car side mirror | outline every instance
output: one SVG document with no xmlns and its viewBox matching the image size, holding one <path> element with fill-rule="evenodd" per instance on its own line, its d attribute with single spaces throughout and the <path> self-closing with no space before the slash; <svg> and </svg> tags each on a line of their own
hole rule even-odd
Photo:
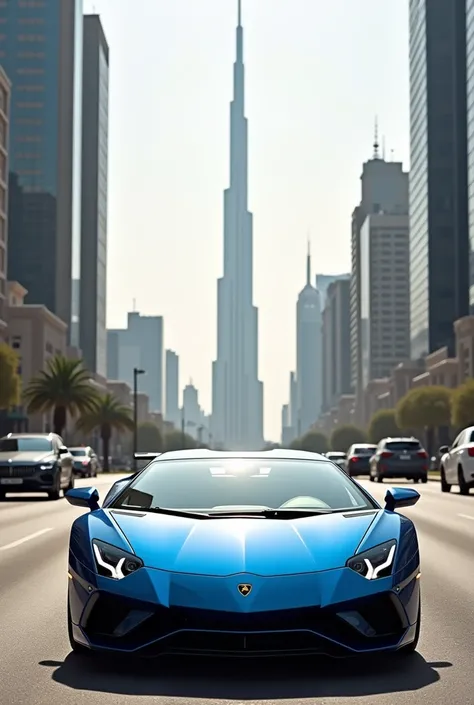
<svg viewBox="0 0 474 705">
<path fill-rule="evenodd" d="M 392 512 L 399 508 L 412 506 L 416 504 L 420 498 L 420 494 L 416 490 L 409 488 L 389 488 L 385 496 L 385 510 Z"/>
<path fill-rule="evenodd" d="M 59 454 L 59 455 L 63 455 L 68 453 L 68 448 L 64 446 L 60 446 L 58 450 Z"/>
<path fill-rule="evenodd" d="M 439 454 L 444 454 L 448 452 L 449 452 L 449 447 L 448 445 L 444 445 L 439 448 Z"/>
<path fill-rule="evenodd" d="M 85 488 L 78 488 L 72 489 L 65 493 L 65 497 L 70 504 L 74 506 L 91 509 L 89 510 L 92 511 L 99 509 L 99 491 L 94 487 L 89 487 Z"/>
</svg>

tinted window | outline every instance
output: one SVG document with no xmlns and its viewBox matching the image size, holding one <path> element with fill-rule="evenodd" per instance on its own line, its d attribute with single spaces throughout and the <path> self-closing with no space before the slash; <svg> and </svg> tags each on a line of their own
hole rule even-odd
<svg viewBox="0 0 474 705">
<path fill-rule="evenodd" d="M 347 456 L 343 453 L 330 453 L 326 454 L 328 459 L 332 460 L 335 459 L 343 459 Z"/>
<path fill-rule="evenodd" d="M 220 461 L 189 460 L 185 461 L 153 461 L 130 485 L 114 506 L 130 506 L 148 508 L 159 507 L 163 508 L 205 510 L 238 507 L 281 508 L 287 503 L 290 508 L 325 508 L 336 509 L 373 507 L 371 503 L 353 482 L 334 465 L 323 461 L 299 461 L 248 459 L 238 460 L 225 458 Z"/>
<path fill-rule="evenodd" d="M 356 455 L 360 455 L 373 454 L 376 450 L 377 446 L 358 446 L 354 447 L 353 452 Z"/>
<path fill-rule="evenodd" d="M 74 449 L 70 449 L 70 451 L 71 455 L 76 456 L 83 456 L 87 455 L 87 451 L 84 449 L 78 449 L 80 450 Z"/>
<path fill-rule="evenodd" d="M 395 441 L 391 442 L 387 442 L 385 446 L 387 450 L 396 452 L 397 451 L 404 451 L 402 450 L 412 451 L 421 449 L 421 445 L 419 441 Z"/>
<path fill-rule="evenodd" d="M 34 437 L 30 437 L 26 438 L 8 438 L 0 439 L 0 452 L 31 451 L 47 451 L 52 450 L 52 443 L 48 438 Z"/>
</svg>

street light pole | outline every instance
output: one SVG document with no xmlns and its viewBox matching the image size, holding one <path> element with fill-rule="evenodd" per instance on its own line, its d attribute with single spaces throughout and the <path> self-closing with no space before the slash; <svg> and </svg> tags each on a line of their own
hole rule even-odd
<svg viewBox="0 0 474 705">
<path fill-rule="evenodd" d="M 138 410 L 137 406 L 138 386 L 138 376 L 144 374 L 145 374 L 145 370 L 134 367 L 133 372 L 133 472 L 136 473 L 137 471 L 137 460 L 135 456 L 137 452 L 138 438 Z"/>
</svg>

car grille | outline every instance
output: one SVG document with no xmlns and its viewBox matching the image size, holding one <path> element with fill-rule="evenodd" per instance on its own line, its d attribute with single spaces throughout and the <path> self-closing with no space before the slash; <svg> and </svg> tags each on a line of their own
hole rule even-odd
<svg viewBox="0 0 474 705">
<path fill-rule="evenodd" d="M 36 465 L 16 465 L 12 463 L 7 465 L 0 466 L 0 478 L 22 478 L 31 477 L 40 467 Z"/>
<path fill-rule="evenodd" d="M 152 606 L 145 603 L 125 601 L 105 593 L 99 593 L 82 626 L 92 643 L 127 650 L 138 650 L 146 647 L 145 652 L 194 651 L 236 651 L 285 652 L 307 650 L 338 655 L 341 650 L 377 648 L 377 643 L 397 642 L 406 627 L 392 595 L 388 593 L 331 608 L 312 608 L 252 613 L 236 613 L 176 607 L 169 608 Z M 370 626 L 371 636 L 364 635 L 340 615 L 349 609 L 351 615 L 356 613 Z"/>
</svg>

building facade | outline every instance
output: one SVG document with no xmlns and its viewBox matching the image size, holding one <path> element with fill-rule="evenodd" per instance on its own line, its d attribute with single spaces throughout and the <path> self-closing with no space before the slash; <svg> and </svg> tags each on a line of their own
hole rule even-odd
<svg viewBox="0 0 474 705">
<path fill-rule="evenodd" d="M 410 253 L 408 215 L 368 215 L 360 231 L 361 311 L 361 341 L 362 387 L 364 391 L 371 381 L 389 376 L 396 365 L 409 359 L 410 349 L 410 325 L 409 259 Z"/>
<path fill-rule="evenodd" d="M 146 393 L 150 398 L 150 412 L 162 412 L 163 386 L 163 318 L 159 316 L 143 316 L 137 312 L 129 312 L 128 317 L 128 324 L 126 329 L 108 330 L 107 335 L 107 357 L 108 363 L 106 379 L 125 382 L 133 389 L 133 371 L 135 367 L 142 369 L 146 372 L 139 377 L 139 391 Z"/>
<path fill-rule="evenodd" d="M 350 327 L 350 281 L 348 276 L 344 279 L 337 279 L 330 284 L 327 290 L 326 303 L 322 316 L 323 373 L 322 377 L 323 391 L 323 411 L 327 412 L 338 404 L 340 397 L 351 393 Z"/>
<path fill-rule="evenodd" d="M 179 389 L 179 356 L 172 350 L 167 349 L 165 356 L 165 419 L 177 427 L 179 426 L 180 418 Z"/>
<path fill-rule="evenodd" d="M 80 302 L 80 345 L 85 362 L 89 370 L 105 378 L 107 373 L 106 289 L 107 283 L 107 215 L 108 193 L 108 159 L 109 47 L 98 15 L 86 15 L 84 19 L 83 52 L 82 160 L 81 261 Z"/>
<path fill-rule="evenodd" d="M 243 57 L 243 32 L 239 4 L 238 23 L 236 35 L 237 52 L 234 67 L 234 94 L 230 112 L 230 185 L 224 195 L 224 269 L 222 278 L 218 279 L 217 308 L 217 358 L 213 364 L 212 421 L 212 434 L 216 443 L 224 445 L 227 449 L 242 450 L 259 449 L 263 447 L 263 385 L 258 376 L 258 311 L 253 302 L 253 218 L 248 208 L 248 125 L 245 113 L 245 73 Z"/>
<path fill-rule="evenodd" d="M 296 437 L 304 435 L 317 420 L 320 415 L 322 406 L 322 329 L 321 306 L 319 292 L 311 284 L 311 258 L 308 250 L 307 261 L 306 284 L 299 295 L 296 308 L 296 337 L 296 358 L 297 362 L 296 377 Z"/>
<path fill-rule="evenodd" d="M 0 37 L 0 61 L 12 83 L 10 123 L 9 186 L 9 242 L 8 259 L 9 279 L 21 282 L 28 291 L 27 304 L 43 304 L 70 326 L 71 320 L 71 280 L 80 278 L 80 247 L 82 96 L 82 0 L 50 0 L 46 2 L 4 2 L 0 4 L 0 19 L 2 30 Z M 79 341 L 71 340 L 74 346 Z"/>
<path fill-rule="evenodd" d="M 466 0 L 466 60 L 467 72 L 466 76 L 467 96 L 466 100 L 467 104 L 467 137 L 468 159 L 468 191 L 469 245 L 469 307 L 471 316 L 474 312 L 474 0 Z"/>
<path fill-rule="evenodd" d="M 327 293 L 330 286 L 333 282 L 340 280 L 350 279 L 350 273 L 343 273 L 341 274 L 332 275 L 324 274 L 316 274 L 315 280 L 316 284 L 316 289 L 319 291 L 321 304 L 321 310 L 324 310 L 326 303 Z"/>
<path fill-rule="evenodd" d="M 453 321 L 469 313 L 469 258 L 467 172 L 466 37 L 466 0 L 452 0 L 448 2 L 431 2 L 427 0 L 410 0 L 410 142 L 411 160 L 410 183 L 410 247 L 411 357 L 416 360 L 444 346 L 453 354 L 455 343 Z"/>
<path fill-rule="evenodd" d="M 361 200 L 358 206 L 353 210 L 351 228 L 351 270 L 350 293 L 350 339 L 351 361 L 351 386 L 357 400 L 361 398 L 362 390 L 361 323 L 361 300 L 360 231 L 367 215 L 381 213 L 408 214 L 408 174 L 403 171 L 403 164 L 399 162 L 390 162 L 380 157 L 377 136 L 374 143 L 374 151 L 373 158 L 364 163 L 361 178 Z"/>
<path fill-rule="evenodd" d="M 0 343 L 6 341 L 7 315 L 7 274 L 8 240 L 8 165 L 10 100 L 11 84 L 5 72 L 0 65 Z"/>
</svg>

